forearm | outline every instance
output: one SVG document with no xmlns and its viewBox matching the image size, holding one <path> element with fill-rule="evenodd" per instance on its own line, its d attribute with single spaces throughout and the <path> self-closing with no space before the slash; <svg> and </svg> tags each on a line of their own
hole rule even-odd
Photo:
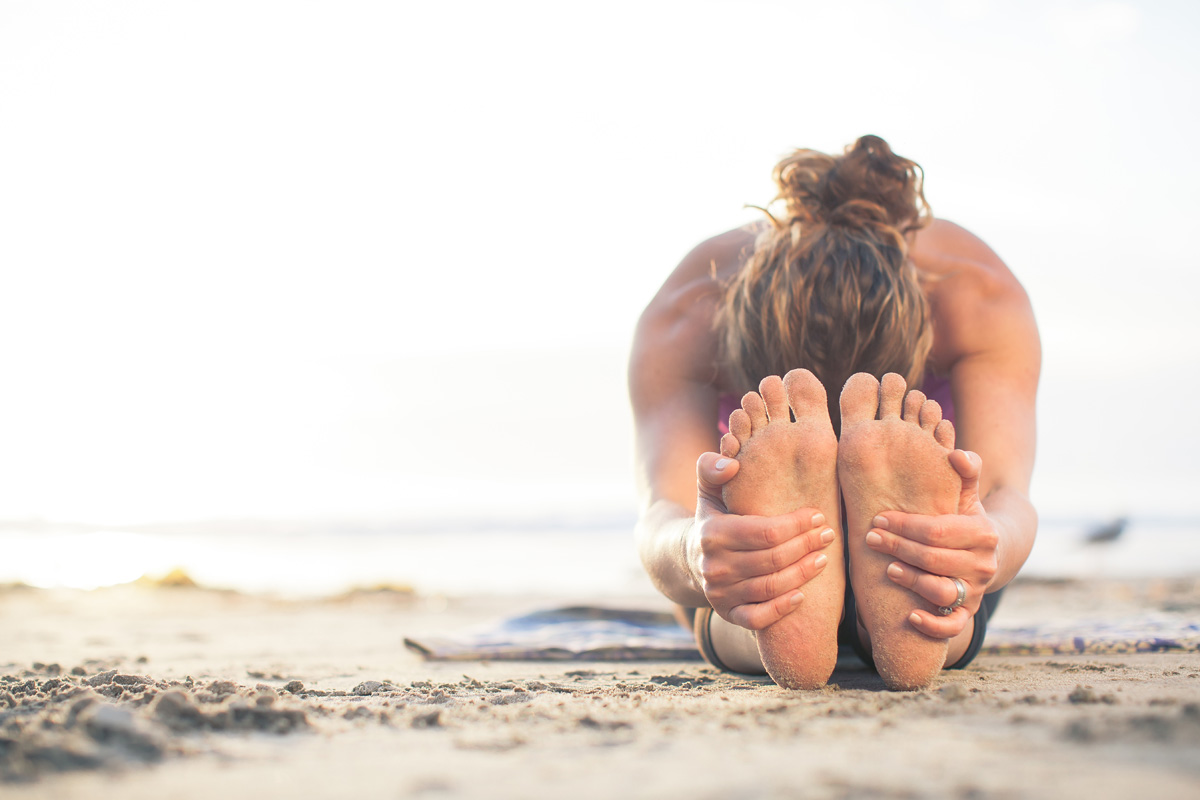
<svg viewBox="0 0 1200 800">
<path fill-rule="evenodd" d="M 1026 494 L 1011 488 L 1003 487 L 994 490 L 981 502 L 996 531 L 998 538 L 996 553 L 997 571 L 989 586 L 989 591 L 994 591 L 1006 585 L 1015 577 L 1026 561 L 1034 544 L 1038 522 L 1037 513 Z"/>
<path fill-rule="evenodd" d="M 667 500 L 659 500 L 652 504 L 640 517 L 636 530 L 639 553 L 644 567 L 656 588 L 670 600 L 686 607 L 707 607 L 709 603 L 700 587 L 700 582 L 690 565 L 688 546 L 689 537 L 696 518 L 681 505 Z"/>
</svg>

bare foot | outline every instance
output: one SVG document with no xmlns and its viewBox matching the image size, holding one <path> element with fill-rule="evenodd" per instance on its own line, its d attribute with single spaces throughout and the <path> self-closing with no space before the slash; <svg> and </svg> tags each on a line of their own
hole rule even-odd
<svg viewBox="0 0 1200 800">
<path fill-rule="evenodd" d="M 758 650 L 769 675 L 781 686 L 792 688 L 815 688 L 826 684 L 837 659 L 837 630 L 843 607 L 845 579 L 836 466 L 837 443 L 828 412 L 826 390 L 809 370 L 792 370 L 782 380 L 774 375 L 761 381 L 760 394 L 750 393 L 743 398 L 742 408 L 730 414 L 730 432 L 722 439 L 722 454 L 739 460 L 738 474 L 723 487 L 723 499 L 729 512 L 741 515 L 777 516 L 805 508 L 815 508 L 822 512 L 837 538 L 823 550 L 828 559 L 827 566 L 801 587 L 805 600 L 783 619 L 757 632 Z M 792 422 L 789 407 L 797 419 Z"/>
<path fill-rule="evenodd" d="M 932 515 L 956 513 L 962 481 L 947 459 L 954 448 L 954 427 L 942 418 L 940 406 L 916 390 L 905 395 L 905 381 L 897 374 L 886 374 L 881 384 L 872 376 L 861 372 L 849 378 L 841 394 L 841 434 L 838 455 L 838 473 L 846 507 L 851 580 L 861 625 L 866 628 L 874 661 L 883 680 L 891 689 L 912 689 L 927 686 L 946 663 L 947 641 L 926 636 L 908 622 L 909 615 L 919 607 L 937 614 L 935 607 L 915 594 L 894 584 L 886 576 L 886 568 L 895 558 L 870 550 L 864 540 L 876 514 L 890 510 Z"/>
</svg>

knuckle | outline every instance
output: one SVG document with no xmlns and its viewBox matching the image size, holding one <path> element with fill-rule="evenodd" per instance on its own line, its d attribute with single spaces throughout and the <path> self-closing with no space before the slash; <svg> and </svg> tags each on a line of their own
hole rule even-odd
<svg viewBox="0 0 1200 800">
<path fill-rule="evenodd" d="M 817 550 L 825 549 L 828 545 L 821 540 L 821 535 L 828 526 L 820 526 L 811 531 L 803 539 L 802 543 L 805 555 Z"/>
<path fill-rule="evenodd" d="M 798 562 L 797 567 L 801 581 L 806 583 L 813 578 L 820 569 L 813 562 L 816 556 Z"/>
<path fill-rule="evenodd" d="M 755 609 L 747 613 L 745 620 L 745 627 L 751 630 L 758 631 L 763 629 L 770 624 L 770 620 L 767 614 L 761 609 Z"/>
<path fill-rule="evenodd" d="M 786 553 L 782 552 L 780 548 L 776 547 L 770 551 L 770 566 L 772 572 L 777 572 L 788 565 L 788 561 Z"/>
<path fill-rule="evenodd" d="M 927 571 L 935 575 L 949 576 L 945 557 L 939 551 L 926 551 L 921 558 L 922 563 L 921 566 Z"/>
</svg>

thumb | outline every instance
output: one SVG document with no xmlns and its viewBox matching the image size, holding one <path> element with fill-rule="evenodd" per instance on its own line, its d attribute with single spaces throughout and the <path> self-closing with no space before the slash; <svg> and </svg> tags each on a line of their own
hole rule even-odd
<svg viewBox="0 0 1200 800">
<path fill-rule="evenodd" d="M 722 486 L 737 474 L 739 466 L 735 459 L 711 452 L 701 454 L 697 462 L 697 478 L 698 502 L 708 504 L 712 509 L 721 513 L 727 513 L 722 498 Z"/>
<path fill-rule="evenodd" d="M 956 450 L 949 457 L 950 463 L 962 480 L 958 512 L 962 514 L 973 514 L 981 504 L 979 497 L 979 480 L 982 469 L 982 460 L 980 456 L 972 451 Z"/>
</svg>

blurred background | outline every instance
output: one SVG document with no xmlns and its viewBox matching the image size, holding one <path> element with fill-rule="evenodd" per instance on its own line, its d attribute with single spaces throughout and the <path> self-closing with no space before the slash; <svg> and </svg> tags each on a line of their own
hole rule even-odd
<svg viewBox="0 0 1200 800">
<path fill-rule="evenodd" d="M 1200 567 L 1200 423 L 1194 409 L 1200 360 L 1197 132 L 1200 6 L 1187 1 L 887 2 L 460 2 L 456 4 L 277 0 L 106 3 L 6 0 L 0 10 L 0 580 L 88 588 L 182 567 L 202 584 L 314 594 L 387 581 L 427 591 L 649 591 L 633 551 L 632 435 L 624 366 L 636 317 L 668 273 L 698 241 L 758 217 L 744 205 L 771 200 L 770 168 L 795 146 L 835 151 L 867 132 L 924 165 L 933 212 L 981 235 L 1013 269 L 1032 296 L 1045 348 L 1035 500 L 1044 520 L 1031 575 L 1193 575 Z M 1119 532 L 1104 544 L 1086 544 L 1107 523 Z"/>
</svg>

